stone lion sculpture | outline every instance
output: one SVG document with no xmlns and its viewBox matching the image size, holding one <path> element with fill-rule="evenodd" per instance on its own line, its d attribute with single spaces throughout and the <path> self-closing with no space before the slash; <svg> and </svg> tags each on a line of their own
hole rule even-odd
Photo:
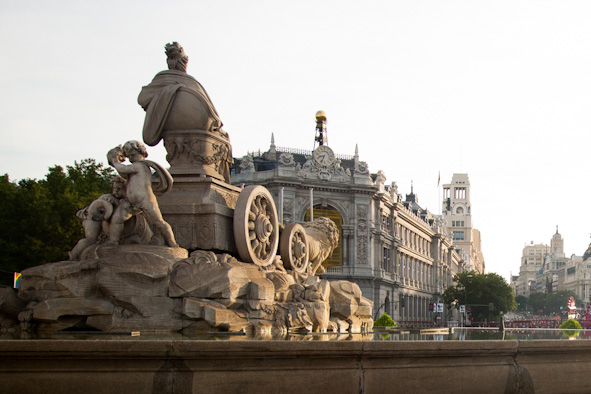
<svg viewBox="0 0 591 394">
<path fill-rule="evenodd" d="M 310 263 L 309 274 L 313 275 L 317 273 L 320 274 L 325 271 L 321 265 L 327 258 L 331 256 L 339 241 L 339 230 L 335 223 L 330 219 L 325 217 L 320 217 L 310 222 L 304 224 L 309 246 L 309 259 Z"/>
</svg>

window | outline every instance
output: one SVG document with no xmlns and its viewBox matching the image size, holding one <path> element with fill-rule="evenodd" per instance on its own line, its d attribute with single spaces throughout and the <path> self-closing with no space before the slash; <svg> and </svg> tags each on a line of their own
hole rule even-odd
<svg viewBox="0 0 591 394">
<path fill-rule="evenodd" d="M 391 272 L 390 257 L 390 249 L 385 247 L 384 246 L 383 250 L 382 267 L 381 267 L 384 271 L 389 272 Z"/>
<path fill-rule="evenodd" d="M 462 187 L 456 187 L 454 190 L 456 199 L 465 199 L 466 197 L 466 188 Z"/>
<path fill-rule="evenodd" d="M 385 230 L 389 230 L 390 228 L 390 223 L 389 216 L 385 215 L 382 215 L 382 229 Z"/>
<path fill-rule="evenodd" d="M 457 207 L 456 212 L 456 214 L 463 214 L 464 212 L 464 211 L 463 207 Z"/>
<path fill-rule="evenodd" d="M 464 239 L 464 231 L 454 231 L 453 234 L 453 241 L 463 241 Z"/>
</svg>

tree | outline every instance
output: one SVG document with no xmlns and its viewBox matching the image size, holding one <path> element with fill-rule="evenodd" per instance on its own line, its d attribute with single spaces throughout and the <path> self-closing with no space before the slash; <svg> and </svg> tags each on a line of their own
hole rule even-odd
<svg viewBox="0 0 591 394">
<path fill-rule="evenodd" d="M 560 315 L 562 311 L 566 313 L 567 309 L 567 303 L 571 295 L 575 300 L 575 304 L 580 306 L 583 303 L 578 298 L 574 291 L 568 290 L 561 290 L 554 293 L 548 293 L 546 300 L 546 304 L 545 313 L 549 315 L 552 314 Z"/>
<path fill-rule="evenodd" d="M 444 302 L 450 306 L 454 305 L 458 308 L 460 304 L 465 304 L 471 307 L 473 317 L 476 321 L 491 320 L 495 320 L 499 319 L 501 312 L 506 313 L 515 310 L 517 306 L 513 294 L 512 290 L 503 277 L 495 273 L 483 274 L 479 274 L 473 271 L 468 272 L 464 271 L 455 275 L 453 279 L 456 284 L 447 288 L 443 295 Z"/>
<path fill-rule="evenodd" d="M 110 191 L 110 181 L 113 171 L 92 159 L 86 159 L 66 167 L 66 171 L 60 166 L 51 167 L 44 180 L 26 179 L 13 183 L 7 174 L 0 176 L 0 247 L 2 251 L 0 255 L 0 284 L 10 285 L 12 281 L 12 272 L 17 272 L 29 267 L 50 262 L 60 261 L 68 258 L 67 253 L 84 234 L 79 220 L 76 216 L 77 210 L 83 208 L 99 196 Z"/>
<path fill-rule="evenodd" d="M 575 303 L 578 305 L 582 305 L 582 301 L 577 296 L 574 291 L 568 290 L 559 290 L 561 291 L 546 293 L 532 293 L 527 300 L 527 303 L 533 312 L 539 314 L 550 315 L 554 314 L 559 315 L 566 312 L 566 308 L 568 300 L 571 296 L 575 298 Z"/>
<path fill-rule="evenodd" d="M 545 313 L 546 303 L 546 299 L 547 293 L 534 293 L 529 295 L 528 302 L 534 313 Z"/>
<path fill-rule="evenodd" d="M 387 314 L 383 313 L 381 317 L 378 319 L 374 321 L 374 326 L 377 327 L 396 327 L 397 325 L 393 319 Z"/>
<path fill-rule="evenodd" d="M 519 296 L 515 297 L 515 300 L 517 304 L 517 309 L 519 312 L 523 312 L 527 311 L 528 307 L 528 298 L 522 295 L 517 295 Z"/>
</svg>

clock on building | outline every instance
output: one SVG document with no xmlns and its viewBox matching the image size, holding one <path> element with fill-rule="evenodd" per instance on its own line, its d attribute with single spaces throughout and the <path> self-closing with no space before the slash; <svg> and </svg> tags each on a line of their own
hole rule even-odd
<svg viewBox="0 0 591 394">
<path fill-rule="evenodd" d="M 320 145 L 313 153 L 313 157 L 315 161 L 319 164 L 323 166 L 329 166 L 334 163 L 335 159 L 335 155 L 331 148 L 325 145 Z"/>
</svg>

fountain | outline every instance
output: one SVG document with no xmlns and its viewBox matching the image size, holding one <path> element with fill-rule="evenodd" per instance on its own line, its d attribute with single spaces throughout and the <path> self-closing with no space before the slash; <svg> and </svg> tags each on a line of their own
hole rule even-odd
<svg viewBox="0 0 591 394">
<path fill-rule="evenodd" d="M 344 393 L 423 392 L 453 393 L 463 391 L 486 393 L 586 393 L 591 391 L 586 378 L 591 365 L 591 341 L 398 341 L 390 340 L 368 341 L 361 333 L 370 330 L 372 306 L 356 284 L 347 281 L 329 282 L 315 275 L 338 241 L 332 221 L 322 218 L 307 224 L 280 225 L 272 195 L 263 187 L 254 185 L 242 189 L 229 184 L 229 168 L 232 160 L 230 139 L 204 87 L 186 73 L 187 57 L 178 43 L 166 45 L 169 69 L 160 73 L 141 91 L 138 102 L 147 111 L 142 140 L 152 146 L 164 140 L 170 170 L 148 160 L 146 147 L 134 140 L 108 151 L 109 162 L 122 177 L 113 180 L 113 192 L 103 196 L 78 213 L 86 233 L 70 253 L 70 260 L 24 269 L 18 294 L 7 288 L 0 291 L 0 315 L 26 338 L 36 335 L 52 339 L 0 340 L 0 376 L 4 392 L 167 393 L 299 393 L 303 392 Z M 299 341 L 268 341 L 274 334 L 291 335 Z M 204 333 L 213 335 L 216 340 L 193 340 Z M 247 331 L 262 340 L 242 341 Z M 326 341 L 330 336 L 342 336 L 345 341 Z"/>
<path fill-rule="evenodd" d="M 331 254 L 338 242 L 338 229 L 330 219 L 320 217 L 310 223 L 282 225 L 279 221 L 273 197 L 265 187 L 254 185 L 242 189 L 229 184 L 229 166 L 232 162 L 230 141 L 215 108 L 201 84 L 185 72 L 188 58 L 179 43 L 165 45 L 169 70 L 158 73 L 150 84 L 142 88 L 137 102 L 147 111 L 142 138 L 149 146 L 164 141 L 171 170 L 147 159 L 148 150 L 140 141 L 130 141 L 109 151 L 106 158 L 119 174 L 113 182 L 113 192 L 102 196 L 79 213 L 86 234 L 70 253 L 70 260 L 37 266 L 23 271 L 18 296 L 16 304 L 2 310 L 11 314 L 24 332 L 47 335 L 66 330 L 112 332 L 177 332 L 188 334 L 211 332 L 262 332 L 267 333 L 312 332 L 359 333 L 372 329 L 372 303 L 362 295 L 357 284 L 345 281 L 331 282 L 316 275 L 321 263 Z"/>
</svg>

